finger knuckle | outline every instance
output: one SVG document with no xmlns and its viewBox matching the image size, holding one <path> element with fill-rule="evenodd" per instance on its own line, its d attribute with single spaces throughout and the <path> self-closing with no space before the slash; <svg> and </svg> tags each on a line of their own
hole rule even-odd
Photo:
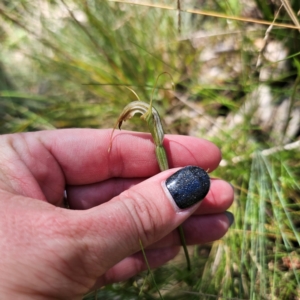
<svg viewBox="0 0 300 300">
<path fill-rule="evenodd" d="M 140 239 L 146 244 L 153 243 L 157 237 L 162 224 L 163 219 L 160 211 L 156 205 L 142 194 L 136 191 L 131 191 L 124 195 L 128 200 L 123 202 L 126 206 L 132 220 L 132 223 Z"/>
</svg>

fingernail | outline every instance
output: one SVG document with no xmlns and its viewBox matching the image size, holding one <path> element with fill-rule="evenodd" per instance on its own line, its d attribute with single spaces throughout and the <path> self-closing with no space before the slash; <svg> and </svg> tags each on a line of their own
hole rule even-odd
<svg viewBox="0 0 300 300">
<path fill-rule="evenodd" d="M 231 212 L 227 211 L 224 212 L 224 213 L 228 219 L 229 221 L 229 228 L 234 222 L 234 216 Z"/>
<path fill-rule="evenodd" d="M 169 177 L 166 181 L 166 186 L 169 192 L 173 198 L 176 204 L 180 209 L 184 209 L 192 206 L 200 201 L 204 199 L 208 192 L 210 187 L 210 179 L 206 171 L 201 168 L 193 166 L 188 166 L 181 169 Z"/>
</svg>

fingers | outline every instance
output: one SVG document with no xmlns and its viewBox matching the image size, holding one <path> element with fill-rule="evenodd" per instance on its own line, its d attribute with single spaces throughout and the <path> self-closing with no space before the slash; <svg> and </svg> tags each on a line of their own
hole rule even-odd
<svg viewBox="0 0 300 300">
<path fill-rule="evenodd" d="M 194 214 L 204 215 L 208 214 L 212 214 L 221 213 L 227 210 L 231 205 L 234 199 L 234 191 L 232 186 L 228 182 L 218 179 L 211 179 L 211 186 L 209 191 L 205 198 L 202 202 L 200 206 L 195 212 Z"/>
<path fill-rule="evenodd" d="M 130 179 L 123 179 L 117 178 L 115 179 L 110 179 L 103 182 L 89 185 L 79 186 L 67 186 L 68 203 L 72 209 L 88 209 L 106 202 L 145 179 L 134 178 Z M 212 179 L 211 182 L 210 190 L 205 198 L 202 202 L 201 206 L 196 210 L 195 214 L 214 214 L 226 211 L 231 206 L 234 195 L 232 186 L 228 183 L 222 180 L 216 179 Z"/>
<path fill-rule="evenodd" d="M 220 239 L 227 231 L 229 227 L 229 221 L 225 214 L 220 214 L 212 216 L 204 216 L 200 217 L 196 216 L 191 217 L 183 223 L 183 227 L 186 239 L 187 245 L 193 245 L 211 242 Z M 95 289 L 104 285 L 126 280 L 142 271 L 146 270 L 147 268 L 142 252 L 139 252 L 126 258 L 117 264 L 112 268 L 103 276 L 101 277 L 93 288 Z M 174 258 L 178 254 L 181 244 L 178 232 L 176 229 L 165 237 L 145 250 L 148 262 L 151 268 L 156 268 Z"/>
<path fill-rule="evenodd" d="M 92 289 L 93 290 L 102 286 L 113 283 L 126 280 L 145 270 L 147 270 L 147 266 L 145 260 L 141 251 L 130 256 L 124 259 L 109 270 L 100 278 Z M 145 250 L 146 257 L 148 262 L 151 269 L 156 268 L 164 264 L 175 257 L 178 253 L 181 247 L 167 247 L 169 248 L 153 249 L 149 249 Z"/>
<path fill-rule="evenodd" d="M 217 240 L 221 238 L 225 235 L 228 230 L 230 226 L 230 221 L 227 216 L 223 213 L 219 214 L 213 215 L 206 215 L 198 216 L 193 215 L 182 224 L 184 232 L 187 245 L 196 245 L 211 242 Z M 149 247 L 154 249 L 161 248 L 179 246 L 181 245 L 178 230 L 176 229 L 159 241 Z"/>
<path fill-rule="evenodd" d="M 70 129 L 10 135 L 2 136 L 0 143 L 3 155 L 7 164 L 6 168 L 8 174 L 3 174 L 9 178 L 14 178 L 13 188 L 27 196 L 39 198 L 45 198 L 43 194 L 54 203 L 57 197 L 61 202 L 63 189 L 66 184 L 75 185 L 93 184 L 111 178 L 147 178 L 159 172 L 154 150 L 154 146 L 150 134 L 117 131 L 113 137 L 111 151 L 107 151 L 110 145 L 111 130 Z M 171 168 L 193 165 L 198 166 L 211 171 L 216 168 L 221 158 L 219 149 L 213 144 L 206 140 L 190 137 L 171 135 L 166 135 L 164 142 L 169 162 Z M 27 178 L 26 182 L 21 182 L 21 178 Z M 31 190 L 27 187 L 31 185 Z"/>
<path fill-rule="evenodd" d="M 69 205 L 71 209 L 88 209 L 93 207 L 104 203 L 119 195 L 124 191 L 137 184 L 145 180 L 145 178 L 141 179 L 137 178 L 114 178 L 98 183 L 86 185 L 72 186 L 67 186 L 66 188 L 68 200 Z"/>
<path fill-rule="evenodd" d="M 56 159 L 62 170 L 68 184 L 74 185 L 85 184 L 89 184 L 109 179 L 115 177 L 131 178 L 142 177 L 149 177 L 159 172 L 152 139 L 150 134 L 140 133 L 136 133 L 125 131 L 116 131 L 112 141 L 111 151 L 109 152 L 111 130 L 102 130 L 78 129 L 76 130 L 65 130 L 47 131 L 43 133 L 37 133 L 37 138 L 41 139 L 43 143 Z M 215 145 L 208 141 L 191 137 L 171 135 L 166 135 L 164 142 L 170 166 L 170 168 L 180 167 L 190 165 L 201 166 L 203 169 L 211 171 L 217 167 L 221 158 L 220 151 Z"/>
<path fill-rule="evenodd" d="M 159 172 L 158 164 L 155 155 L 154 146 L 150 134 L 121 131 L 116 131 L 113 140 L 111 151 L 109 152 L 111 129 L 105 130 L 79 129 L 70 129 L 8 135 L 2 136 L 0 140 L 1 154 L 4 158 L 5 164 L 0 171 L 0 178 L 4 178 L 3 181 L 10 182 L 10 186 L 3 185 L 4 189 L 26 196 L 45 200 L 57 205 L 62 201 L 65 185 L 82 185 L 91 184 L 117 177 L 122 178 L 147 178 Z M 200 166 L 204 169 L 211 171 L 216 168 L 221 158 L 219 149 L 213 144 L 208 141 L 191 137 L 171 135 L 166 135 L 164 142 L 168 157 L 170 168 L 179 167 L 190 165 Z M 0 189 L 2 187 L 0 180 Z"/>
<path fill-rule="evenodd" d="M 183 186 L 183 190 L 177 192 L 187 198 L 191 193 L 193 197 L 188 199 L 188 207 L 184 209 L 179 209 L 171 195 L 168 191 L 164 183 L 173 174 L 175 170 L 169 170 L 161 173 L 146 180 L 139 184 L 132 187 L 110 201 L 106 202 L 101 205 L 88 210 L 80 211 L 72 211 L 80 217 L 77 223 L 83 228 L 83 232 L 82 236 L 76 239 L 76 242 L 82 244 L 90 249 L 95 249 L 95 254 L 103 263 L 105 270 L 111 268 L 114 264 L 140 250 L 139 240 L 141 240 L 145 248 L 161 239 L 170 233 L 189 217 L 197 208 L 201 199 L 194 197 L 198 193 L 198 188 L 202 188 L 199 175 L 192 172 L 190 167 L 177 171 L 185 178 L 184 182 L 189 186 L 188 192 Z M 192 181 L 192 188 L 188 183 Z"/>
<path fill-rule="evenodd" d="M 227 217 L 223 214 L 231 205 L 234 198 L 234 194 L 232 186 L 228 183 L 222 180 L 212 178 L 210 191 L 191 217 L 186 220 L 183 225 L 187 244 L 192 245 L 206 243 L 219 239 L 225 235 L 230 225 Z M 135 184 L 139 183 L 139 179 L 135 179 L 126 181 L 117 179 L 119 180 L 111 180 L 106 183 L 104 189 L 101 184 L 93 187 L 88 187 L 83 188 L 79 187 L 75 187 L 71 188 L 69 204 L 70 203 L 74 205 L 79 209 L 85 209 L 98 205 L 107 201 L 107 200 L 101 201 L 98 195 L 103 193 L 108 187 L 108 193 L 112 189 L 117 192 L 122 192 L 122 188 L 127 189 Z M 176 229 L 161 240 L 150 246 L 152 248 L 178 246 L 181 244 L 177 230 Z"/>
<path fill-rule="evenodd" d="M 192 245 L 211 242 L 221 238 L 226 233 L 229 226 L 228 218 L 223 214 L 212 216 L 205 216 L 201 218 L 197 217 L 192 217 L 185 221 L 183 225 L 187 243 L 188 245 Z M 94 288 L 119 281 L 126 280 L 142 271 L 148 269 L 141 251 L 129 257 L 126 258 L 112 268 L 99 280 Z M 145 250 L 147 259 L 151 268 L 156 268 L 174 258 L 178 253 L 181 245 L 179 236 L 177 230 L 175 230 L 160 241 L 152 245 L 147 249 Z"/>
</svg>

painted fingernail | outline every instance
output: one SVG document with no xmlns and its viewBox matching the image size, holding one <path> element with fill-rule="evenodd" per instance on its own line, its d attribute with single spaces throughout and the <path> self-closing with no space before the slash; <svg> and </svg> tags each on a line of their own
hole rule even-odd
<svg viewBox="0 0 300 300">
<path fill-rule="evenodd" d="M 206 171 L 201 168 L 193 166 L 188 166 L 181 169 L 169 177 L 166 181 L 166 186 L 169 192 L 173 198 L 176 204 L 180 209 L 184 209 L 190 207 L 195 204 L 204 199 L 208 192 L 210 187 L 210 179 Z"/>
<path fill-rule="evenodd" d="M 229 228 L 234 222 L 234 216 L 231 212 L 228 211 L 224 212 L 224 213 L 228 219 L 229 221 Z"/>
</svg>

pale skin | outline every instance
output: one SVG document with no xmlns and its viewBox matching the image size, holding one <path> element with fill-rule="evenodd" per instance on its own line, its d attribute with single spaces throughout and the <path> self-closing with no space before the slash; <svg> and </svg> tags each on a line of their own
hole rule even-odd
<svg viewBox="0 0 300 300">
<path fill-rule="evenodd" d="M 213 144 L 205 140 L 189 137 L 170 135 L 165 135 L 164 144 L 171 169 L 160 173 L 155 155 L 153 143 L 149 134 L 124 131 L 114 133 L 112 151 L 108 152 L 111 130 L 69 129 L 0 136 L 0 295 L 6 299 L 81 299 L 84 294 L 103 285 L 128 279 L 147 268 L 140 250 L 139 238 L 146 249 L 146 254 L 151 267 L 158 267 L 176 256 L 180 248 L 180 240 L 176 229 L 182 222 L 187 244 L 191 245 L 205 243 L 221 238 L 228 230 L 229 222 L 223 212 L 227 210 L 233 201 L 233 191 L 231 185 L 222 180 L 212 178 L 210 191 L 201 204 L 179 211 L 164 190 L 163 183 L 172 174 L 181 167 L 188 165 L 198 166 L 211 171 L 217 167 L 221 158 L 220 150 Z M 66 188 L 70 209 L 63 208 L 63 196 Z"/>
</svg>

